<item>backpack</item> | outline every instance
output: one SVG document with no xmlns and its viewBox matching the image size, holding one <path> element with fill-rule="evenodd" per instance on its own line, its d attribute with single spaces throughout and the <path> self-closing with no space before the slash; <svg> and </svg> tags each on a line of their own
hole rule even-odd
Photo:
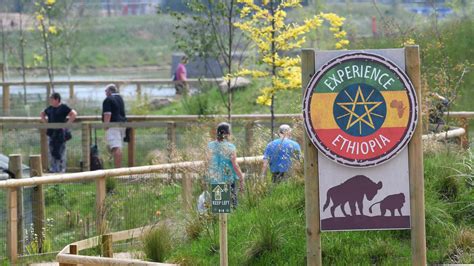
<svg viewBox="0 0 474 266">
<path fill-rule="evenodd" d="M 99 155 L 99 151 L 97 143 L 97 140 L 96 129 L 94 130 L 95 136 L 95 142 L 92 146 L 91 144 L 90 153 L 90 169 L 91 171 L 104 169 L 103 168 L 103 162 Z"/>
</svg>

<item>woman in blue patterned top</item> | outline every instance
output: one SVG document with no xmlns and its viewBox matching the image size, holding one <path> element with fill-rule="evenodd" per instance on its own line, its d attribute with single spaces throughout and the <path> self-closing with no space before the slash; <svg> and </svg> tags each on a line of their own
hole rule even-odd
<svg viewBox="0 0 474 266">
<path fill-rule="evenodd" d="M 210 154 L 208 171 L 210 183 L 225 183 L 230 184 L 231 188 L 232 207 L 237 207 L 237 198 L 236 181 L 239 180 L 240 190 L 243 191 L 244 176 L 237 162 L 236 149 L 235 145 L 229 141 L 230 134 L 230 125 L 227 123 L 220 123 L 216 129 L 217 139 L 208 143 L 208 149 Z"/>
</svg>

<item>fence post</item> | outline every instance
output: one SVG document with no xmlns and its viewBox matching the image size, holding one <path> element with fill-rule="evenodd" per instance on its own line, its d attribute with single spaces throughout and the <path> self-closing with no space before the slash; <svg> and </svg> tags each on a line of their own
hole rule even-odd
<svg viewBox="0 0 474 266">
<path fill-rule="evenodd" d="M 168 162 L 173 162 L 175 158 L 176 148 L 176 123 L 174 122 L 171 122 L 167 123 L 167 133 L 168 145 L 167 149 L 168 155 Z M 175 177 L 175 170 L 171 170 L 171 176 L 170 176 L 173 180 Z"/>
<path fill-rule="evenodd" d="M 182 192 L 183 208 L 184 210 L 188 210 L 192 209 L 192 182 L 193 182 L 192 178 L 189 173 L 184 173 L 183 171 L 182 176 Z"/>
<path fill-rule="evenodd" d="M 128 143 L 128 166 L 131 167 L 135 166 L 135 149 L 136 143 L 135 132 L 135 128 L 130 128 L 130 139 Z"/>
<path fill-rule="evenodd" d="M 249 151 L 253 145 L 254 133 L 254 131 L 255 121 L 251 121 L 245 125 L 245 136 L 247 151 Z"/>
<path fill-rule="evenodd" d="M 73 244 L 70 244 L 69 247 L 69 254 L 73 255 L 77 255 L 78 254 L 77 245 Z M 60 263 L 58 264 L 61 266 L 75 266 L 76 264 Z"/>
<path fill-rule="evenodd" d="M 44 198 L 43 185 L 38 185 L 33 188 L 32 199 L 33 225 L 35 235 L 38 236 L 38 248 L 37 253 L 44 253 L 43 246 L 43 235 L 45 212 L 45 203 Z M 41 162 L 41 155 L 31 155 L 29 165 L 30 163 L 30 177 L 39 177 L 43 175 L 43 172 Z"/>
<path fill-rule="evenodd" d="M 412 265 L 427 265 L 426 257 L 425 212 L 424 189 L 423 153 L 422 128 L 422 119 L 419 119 L 411 140 L 408 145 L 409 167 L 410 184 L 411 222 L 411 239 L 412 261 Z M 421 102 L 421 80 L 419 46 L 405 46 L 405 53 L 406 71 L 408 76 L 413 84 L 417 97 Z M 421 105 L 418 105 L 418 111 L 421 115 Z"/>
<path fill-rule="evenodd" d="M 16 187 L 16 206 L 17 214 L 16 212 L 17 224 L 16 222 L 17 228 L 16 230 L 17 234 L 17 243 L 11 243 L 11 245 L 17 245 L 17 252 L 21 254 L 23 253 L 23 241 L 24 237 L 23 228 L 23 187 Z M 15 179 L 22 179 L 22 159 L 20 154 L 13 154 L 9 156 L 9 170 L 15 175 Z"/>
<path fill-rule="evenodd" d="M 113 258 L 113 244 L 112 235 L 110 234 L 105 234 L 107 235 L 102 235 L 101 242 L 101 244 L 102 256 L 105 257 Z"/>
<path fill-rule="evenodd" d="M 105 209 L 106 187 L 106 179 L 105 177 L 101 177 L 96 179 L 96 234 L 98 235 L 102 235 L 105 230 L 104 225 L 105 216 L 104 218 L 105 213 Z"/>
<path fill-rule="evenodd" d="M 136 98 L 137 96 L 136 100 L 140 102 L 141 102 L 142 98 L 142 88 L 141 83 L 137 83 L 136 86 Z"/>
<path fill-rule="evenodd" d="M 89 171 L 90 169 L 90 149 L 91 141 L 90 137 L 91 131 L 91 124 L 83 121 L 82 126 L 82 167 L 81 171 Z"/>
<path fill-rule="evenodd" d="M 17 232 L 18 218 L 17 213 L 18 207 L 17 202 L 18 204 L 17 197 L 17 188 L 8 188 L 7 193 L 7 234 L 7 253 L 11 264 L 15 264 L 17 260 L 18 254 L 17 244 L 18 240 Z"/>
<path fill-rule="evenodd" d="M 69 83 L 69 99 L 72 100 L 75 98 L 74 91 L 74 85 L 73 83 Z"/>
<path fill-rule="evenodd" d="M 49 149 L 47 133 L 47 129 L 40 129 L 40 146 L 41 160 L 43 169 L 49 169 L 49 157 L 48 153 L 49 153 L 48 149 Z"/>
<path fill-rule="evenodd" d="M 461 117 L 460 120 L 461 127 L 465 129 L 465 134 L 460 137 L 460 141 L 461 147 L 467 150 L 470 146 L 469 139 L 469 122 L 467 117 Z"/>
<path fill-rule="evenodd" d="M 8 84 L 3 83 L 3 104 L 3 115 L 6 116 L 10 115 L 10 88 Z"/>
</svg>

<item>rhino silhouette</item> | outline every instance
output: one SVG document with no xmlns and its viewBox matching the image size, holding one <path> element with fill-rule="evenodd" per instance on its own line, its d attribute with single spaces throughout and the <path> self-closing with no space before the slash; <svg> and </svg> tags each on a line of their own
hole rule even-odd
<svg viewBox="0 0 474 266">
<path fill-rule="evenodd" d="M 403 206 L 405 202 L 405 195 L 402 193 L 398 193 L 400 194 L 395 194 L 389 195 L 382 200 L 373 204 L 369 207 L 369 212 L 372 213 L 372 207 L 375 205 L 380 203 L 381 216 L 385 216 L 386 211 L 390 209 L 391 216 L 395 216 L 395 210 L 398 210 L 399 215 L 402 216 L 401 209 Z"/>
<path fill-rule="evenodd" d="M 341 184 L 338 185 L 331 188 L 327 191 L 327 199 L 323 208 L 324 212 L 329 205 L 332 199 L 333 205 L 330 209 L 332 217 L 335 217 L 334 213 L 336 209 L 339 205 L 345 217 L 349 215 L 345 211 L 344 207 L 346 203 L 350 203 L 349 204 L 352 216 L 356 216 L 356 202 L 358 207 L 360 214 L 363 215 L 363 200 L 365 195 L 369 201 L 373 199 L 376 194 L 377 194 L 378 190 L 382 188 L 382 182 L 375 183 L 365 175 L 357 175 L 350 178 Z"/>
</svg>

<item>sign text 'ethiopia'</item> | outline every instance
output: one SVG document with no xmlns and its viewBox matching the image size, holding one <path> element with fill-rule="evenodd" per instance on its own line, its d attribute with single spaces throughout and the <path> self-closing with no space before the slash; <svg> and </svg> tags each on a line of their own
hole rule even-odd
<svg viewBox="0 0 474 266">
<path fill-rule="evenodd" d="M 306 89 L 304 97 L 304 113 L 305 127 L 312 142 L 324 155 L 337 162 L 348 166 L 363 167 L 373 166 L 389 160 L 408 144 L 416 125 L 417 119 L 417 102 L 414 89 L 407 75 L 392 62 L 379 55 L 358 52 L 343 55 L 331 60 L 320 69 L 312 78 Z"/>
</svg>

